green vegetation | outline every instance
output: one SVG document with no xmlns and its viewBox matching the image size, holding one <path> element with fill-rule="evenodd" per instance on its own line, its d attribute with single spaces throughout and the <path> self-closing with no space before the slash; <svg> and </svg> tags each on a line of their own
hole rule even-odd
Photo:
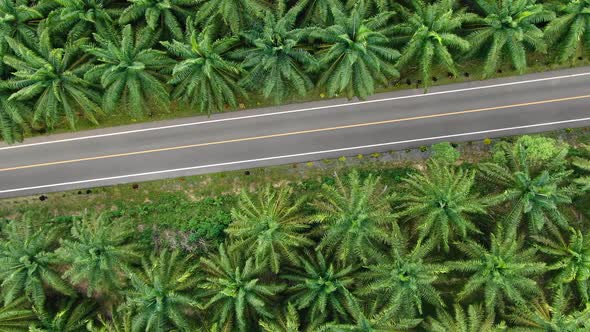
<svg viewBox="0 0 590 332">
<path fill-rule="evenodd" d="M 522 73 L 532 64 L 536 70 L 587 63 L 585 58 L 590 30 L 590 2 L 557 0 L 419 0 L 413 1 L 369 0 L 0 0 L 0 138 L 11 144 L 28 136 L 50 131 L 110 125 L 199 113 L 208 114 L 241 108 L 337 96 L 366 98 L 377 91 L 408 86 L 428 88 L 433 84 L 452 82 L 464 70 L 462 77 L 489 77 L 502 71 Z"/>
<path fill-rule="evenodd" d="M 342 163 L 284 166 L 276 175 L 269 169 L 186 178 L 92 190 L 87 199 L 83 192 L 49 194 L 47 201 L 34 204 L 12 199 L 1 201 L 0 245 L 1 289 L 0 329 L 20 331 L 60 331 L 512 331 L 590 331 L 590 193 L 587 182 L 590 151 L 586 145 L 537 135 L 497 141 L 493 146 L 463 144 L 432 149 L 432 158 L 426 162 L 390 167 L 371 158 L 351 158 Z M 463 157 L 446 161 L 437 157 L 436 150 L 463 151 Z M 465 155 L 482 148 L 490 152 Z M 583 129 L 578 137 L 587 142 Z"/>
</svg>

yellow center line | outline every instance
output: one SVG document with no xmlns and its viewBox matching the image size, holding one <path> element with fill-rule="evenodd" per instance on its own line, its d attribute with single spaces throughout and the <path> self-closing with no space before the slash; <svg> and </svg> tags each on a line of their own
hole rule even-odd
<svg viewBox="0 0 590 332">
<path fill-rule="evenodd" d="M 531 102 L 491 107 L 476 109 L 411 117 L 387 120 L 354 124 L 323 128 L 313 129 L 266 135 L 241 138 L 219 141 L 210 142 L 162 148 L 98 156 L 76 159 L 34 164 L 5 168 L 0 169 L 1 172 L 64 164 L 113 158 L 153 153 L 193 148 L 216 145 L 257 140 L 322 132 L 332 131 L 351 128 L 364 127 L 387 124 L 451 116 L 490 111 L 512 108 L 529 106 L 590 98 L 590 95 L 577 96 Z"/>
</svg>

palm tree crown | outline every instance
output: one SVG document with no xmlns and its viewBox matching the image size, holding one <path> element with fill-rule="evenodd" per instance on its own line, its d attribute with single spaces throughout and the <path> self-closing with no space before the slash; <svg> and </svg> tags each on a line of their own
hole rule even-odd
<svg viewBox="0 0 590 332">
<path fill-rule="evenodd" d="M 26 332 L 35 323 L 36 319 L 34 312 L 25 306 L 26 301 L 25 297 L 20 299 L 14 300 L 9 304 L 3 305 L 0 308 L 0 331 L 11 332 Z"/>
<path fill-rule="evenodd" d="M 195 22 L 199 24 L 204 24 L 210 26 L 220 22 L 229 27 L 231 31 L 236 34 L 245 30 L 250 21 L 255 18 L 261 18 L 268 9 L 266 2 L 262 0 L 196 0 L 200 6 L 195 16 Z"/>
<path fill-rule="evenodd" d="M 62 32 L 67 31 L 68 39 L 74 40 L 84 36 L 89 36 L 93 31 L 103 35 L 115 33 L 114 24 L 111 14 L 116 12 L 108 8 L 111 2 L 110 0 L 54 0 L 59 7 L 51 12 L 48 18 L 50 29 L 56 34 Z"/>
<path fill-rule="evenodd" d="M 9 99 L 11 93 L 9 90 L 0 88 L 0 137 L 9 144 L 17 141 L 21 141 L 23 137 L 23 132 L 25 124 L 25 117 L 30 110 L 21 102 Z"/>
<path fill-rule="evenodd" d="M 182 27 L 184 26 L 186 18 L 190 15 L 190 7 L 195 5 L 196 0 L 129 0 L 130 4 L 121 14 L 119 21 L 120 24 L 128 24 L 143 18 L 149 28 L 154 31 L 163 28 L 174 38 L 179 40 L 182 39 Z"/>
<path fill-rule="evenodd" d="M 572 59 L 583 51 L 584 49 L 589 47 L 588 43 L 590 40 L 590 0 L 579 0 L 575 1 L 567 0 L 559 2 L 558 12 L 559 16 L 549 22 L 545 30 L 545 36 L 549 43 L 557 46 L 558 58 L 558 62 L 564 62 Z"/>
<path fill-rule="evenodd" d="M 494 313 L 485 314 L 483 305 L 475 304 L 470 304 L 467 309 L 467 313 L 459 304 L 454 304 L 454 316 L 444 310 L 438 309 L 437 312 L 436 318 L 430 317 L 426 326 L 426 330 L 430 332 L 445 332 L 449 331 L 460 332 L 499 332 L 503 330 L 494 324 Z"/>
</svg>

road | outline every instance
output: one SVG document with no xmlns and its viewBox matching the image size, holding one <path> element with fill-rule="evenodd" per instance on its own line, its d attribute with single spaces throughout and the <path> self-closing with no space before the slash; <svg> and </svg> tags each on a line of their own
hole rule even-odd
<svg viewBox="0 0 590 332">
<path fill-rule="evenodd" d="M 420 90 L 407 90 L 376 95 L 365 101 L 328 100 L 220 114 L 209 117 L 197 117 L 72 133 L 31 138 L 18 145 L 0 145 L 0 198 L 190 175 L 306 161 L 428 145 L 441 141 L 463 141 L 576 127 L 590 126 L 590 67 L 580 68 L 483 81 L 478 81 L 435 87 L 426 95 Z"/>
</svg>

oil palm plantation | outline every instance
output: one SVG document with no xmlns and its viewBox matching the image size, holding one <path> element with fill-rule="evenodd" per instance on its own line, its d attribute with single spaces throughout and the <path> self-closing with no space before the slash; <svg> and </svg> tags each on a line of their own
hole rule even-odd
<svg viewBox="0 0 590 332">
<path fill-rule="evenodd" d="M 454 304 L 454 315 L 444 310 L 437 310 L 436 318 L 429 317 L 427 324 L 425 324 L 425 330 L 431 332 L 444 332 L 448 331 L 461 332 L 498 332 L 502 331 L 501 327 L 495 324 L 494 315 L 489 313 L 485 313 L 484 307 L 479 304 L 469 304 L 466 312 L 460 304 Z"/>
<path fill-rule="evenodd" d="M 237 34 L 246 30 L 247 26 L 254 20 L 264 17 L 265 12 L 269 9 L 266 2 L 261 0 L 196 0 L 199 6 L 195 18 L 195 23 L 210 26 L 215 25 L 219 26 L 218 22 L 224 23 L 221 25 L 229 28 L 233 34 Z"/>
<path fill-rule="evenodd" d="M 79 113 L 91 122 L 97 123 L 95 115 L 103 113 L 97 103 L 99 96 L 94 87 L 83 76 L 88 68 L 84 56 L 81 52 L 81 46 L 85 44 L 86 40 L 82 39 L 67 44 L 62 48 L 54 48 L 50 39 L 49 30 L 44 30 L 41 34 L 36 48 L 31 48 L 10 37 L 5 37 L 15 55 L 4 55 L 4 62 L 15 70 L 12 77 L 4 82 L 5 87 L 15 91 L 8 100 L 23 101 L 34 101 L 34 107 L 33 122 L 42 124 L 51 129 L 65 118 L 70 127 L 74 129 Z"/>
<path fill-rule="evenodd" d="M 469 35 L 468 39 L 472 47 L 472 55 L 481 55 L 486 58 L 483 70 L 483 77 L 491 76 L 501 64 L 503 60 L 508 60 L 517 71 L 523 73 L 527 65 L 527 50 L 546 52 L 547 48 L 543 32 L 537 24 L 549 21 L 555 18 L 555 14 L 544 7 L 544 5 L 533 0 L 474 0 L 483 15 L 480 25 L 474 32 Z"/>
<path fill-rule="evenodd" d="M 314 85 L 307 71 L 316 65 L 316 60 L 301 42 L 309 35 L 309 30 L 294 28 L 298 14 L 303 8 L 301 4 L 293 7 L 287 12 L 274 14 L 268 11 L 264 19 L 264 24 L 258 29 L 253 29 L 242 34 L 250 47 L 239 49 L 234 55 L 243 59 L 242 65 L 245 70 L 245 75 L 241 83 L 252 91 L 261 91 L 263 96 L 271 99 L 277 104 L 286 100 L 290 97 L 296 96 L 303 97 L 309 94 Z"/>
<path fill-rule="evenodd" d="M 171 329 L 175 328 L 187 330 L 191 327 L 191 321 L 187 316 L 187 311 L 196 306 L 191 296 L 199 280 L 196 276 L 196 272 L 198 265 L 194 263 L 193 257 L 189 255 L 182 255 L 177 251 L 172 252 L 164 249 L 159 254 L 153 253 L 148 260 L 143 261 L 141 270 L 137 271 L 132 269 L 127 272 L 130 282 L 130 289 L 126 294 L 127 298 L 126 306 L 133 311 L 133 331 L 162 331 L 162 329 Z"/>
<path fill-rule="evenodd" d="M 71 238 L 63 240 L 57 252 L 59 259 L 68 266 L 63 276 L 69 278 L 72 284 L 77 285 L 83 284 L 88 296 L 98 292 L 103 292 L 110 294 L 120 289 L 124 285 L 123 272 L 131 264 L 141 261 L 141 247 L 136 243 L 134 226 L 127 220 L 112 220 L 104 213 L 99 215 L 87 214 L 82 218 L 75 221 L 71 229 Z"/>
<path fill-rule="evenodd" d="M 307 238 L 303 233 L 309 226 L 309 220 L 300 213 L 301 206 L 304 202 L 303 198 L 293 201 L 292 190 L 284 185 L 275 191 L 269 184 L 254 197 L 250 196 L 244 190 L 241 194 L 236 207 L 231 212 L 233 221 L 225 231 L 234 239 L 235 246 L 234 250 L 243 250 L 254 257 L 256 267 L 267 266 L 275 274 L 279 273 L 282 262 L 296 263 L 297 259 L 296 253 L 298 249 L 313 245 L 314 242 Z"/>
<path fill-rule="evenodd" d="M 441 243 L 445 251 L 449 252 L 449 242 L 458 237 L 465 239 L 469 233 L 480 233 L 477 227 L 472 221 L 473 215 L 486 213 L 484 200 L 475 194 L 473 188 L 474 184 L 475 172 L 456 168 L 450 165 L 444 165 L 431 161 L 424 172 L 412 175 L 404 179 L 405 187 L 404 194 L 399 196 L 400 207 L 401 211 L 399 215 L 407 219 L 416 221 L 420 242 L 429 236 Z"/>
<path fill-rule="evenodd" d="M 398 77 L 399 73 L 392 64 L 399 56 L 399 52 L 389 46 L 390 40 L 378 30 L 387 23 L 391 16 L 392 12 L 385 12 L 373 17 L 365 17 L 366 11 L 361 6 L 355 6 L 348 15 L 339 9 L 334 10 L 334 24 L 323 30 L 317 31 L 314 35 L 325 43 L 318 52 L 319 64 L 322 69 L 317 85 L 331 96 L 342 94 L 350 99 L 355 96 L 363 99 L 374 93 L 375 89 L 379 84 L 386 85 L 389 79 Z"/>
<path fill-rule="evenodd" d="M 394 218 L 391 212 L 390 202 L 391 197 L 380 184 L 379 178 L 370 175 L 363 180 L 357 172 L 353 170 L 343 182 L 340 177 L 336 176 L 334 185 L 323 184 L 319 198 L 312 204 L 318 212 L 313 219 L 323 224 L 323 236 L 318 249 L 326 249 L 328 254 L 333 254 L 336 259 L 343 262 L 354 262 L 358 261 L 367 262 L 381 255 L 381 246 L 390 242 L 389 230 L 394 222 Z"/>
<path fill-rule="evenodd" d="M 152 31 L 160 30 L 164 30 L 173 38 L 178 40 L 182 39 L 183 33 L 182 27 L 185 25 L 186 18 L 191 15 L 191 11 L 195 8 L 195 0 L 129 0 L 130 3 L 121 14 L 119 18 L 119 23 L 125 25 L 139 21 L 143 21 Z"/>
<path fill-rule="evenodd" d="M 427 4 L 420 0 L 412 1 L 413 7 L 413 12 L 401 7 L 401 15 L 408 19 L 392 27 L 389 32 L 395 36 L 395 40 L 402 42 L 406 45 L 402 51 L 396 66 L 401 69 L 415 64 L 421 74 L 425 92 L 432 83 L 432 73 L 433 65 L 439 65 L 456 76 L 457 72 L 455 58 L 470 49 L 470 43 L 458 35 L 463 23 L 473 18 L 472 14 L 466 14 L 464 10 L 454 11 L 456 0 L 443 0 Z"/>
<path fill-rule="evenodd" d="M 68 39 L 73 40 L 77 39 L 83 36 L 88 37 L 94 32 L 103 35 L 115 34 L 114 21 L 112 15 L 117 14 L 116 10 L 109 8 L 112 2 L 111 0 L 53 0 L 58 7 L 51 12 L 48 18 L 49 26 L 53 34 L 67 33 Z"/>
<path fill-rule="evenodd" d="M 214 321 L 219 322 L 219 330 L 224 332 L 237 331 L 247 331 L 257 326 L 260 319 L 269 319 L 273 317 L 272 313 L 271 300 L 286 287 L 281 284 L 271 284 L 262 278 L 266 269 L 262 266 L 257 268 L 252 258 L 245 259 L 238 251 L 228 252 L 224 245 L 220 245 L 218 253 L 210 258 L 202 258 L 201 263 L 204 279 L 199 285 L 203 292 L 199 295 L 204 297 L 205 302 L 203 308 L 212 313 Z"/>
<path fill-rule="evenodd" d="M 0 308 L 0 331 L 13 332 L 27 332 L 30 325 L 31 327 L 36 321 L 36 316 L 32 310 L 26 306 L 26 298 L 19 298 L 21 299 L 13 300 L 10 304 L 2 305 Z"/>
<path fill-rule="evenodd" d="M 170 60 L 164 52 L 150 48 L 154 42 L 154 36 L 147 28 L 134 33 L 131 24 L 123 28 L 120 38 L 115 40 L 107 39 L 101 36 L 94 35 L 98 45 L 86 48 L 86 51 L 96 57 L 98 64 L 86 73 L 86 78 L 93 81 L 99 81 L 104 89 L 102 106 L 106 112 L 112 113 L 119 107 L 125 109 L 134 116 L 139 117 L 145 115 L 150 109 L 161 110 L 167 110 L 169 103 L 169 94 L 164 83 L 166 77 L 163 72 L 170 64 Z"/>
<path fill-rule="evenodd" d="M 305 309 L 308 313 L 305 318 L 308 323 L 310 330 L 317 326 L 329 319 L 340 321 L 346 320 L 350 315 L 348 309 L 355 305 L 350 301 L 358 301 L 353 294 L 355 286 L 355 281 L 358 276 L 358 267 L 329 261 L 320 251 L 316 251 L 315 255 L 308 252 L 301 260 L 300 267 L 289 269 L 287 274 L 281 276 L 293 285 L 289 288 L 289 301 L 299 310 Z"/>
<path fill-rule="evenodd" d="M 30 327 L 29 332 L 79 332 L 86 331 L 86 327 L 94 318 L 94 314 L 97 307 L 96 304 L 90 301 L 78 301 L 74 299 L 65 299 L 55 312 L 48 312 L 44 310 L 39 312 L 40 322 Z"/>
<path fill-rule="evenodd" d="M 545 30 L 545 36 L 550 45 L 556 45 L 557 57 L 558 62 L 565 62 L 583 54 L 585 50 L 589 48 L 590 36 L 590 1 L 586 0 L 563 0 L 558 2 L 557 17 L 549 22 Z"/>
<path fill-rule="evenodd" d="M 206 29 L 198 33 L 192 26 L 190 18 L 187 24 L 187 31 L 185 37 L 182 41 L 162 42 L 172 55 L 179 59 L 173 70 L 172 77 L 169 83 L 176 85 L 172 95 L 172 99 L 179 99 L 202 112 L 207 114 L 224 111 L 227 105 L 234 109 L 238 107 L 238 99 L 247 97 L 245 91 L 238 83 L 241 71 L 241 67 L 227 58 L 227 54 L 237 43 L 238 37 L 227 37 L 215 40 L 210 31 Z"/>
<path fill-rule="evenodd" d="M 71 296 L 75 295 L 74 290 L 60 276 L 53 268 L 59 263 L 52 251 L 57 248 L 57 242 L 62 230 L 56 227 L 39 227 L 39 223 L 35 222 L 32 215 L 28 214 L 20 220 L 15 220 L 9 223 L 4 231 L 5 238 L 0 246 L 0 264 L 2 268 L 0 272 L 0 278 L 2 287 L 1 294 L 6 305 L 20 297 L 24 296 L 38 308 L 43 308 L 49 289 L 55 290 L 65 295 Z"/>
<path fill-rule="evenodd" d="M 23 137 L 23 131 L 26 124 L 25 120 L 28 116 L 29 110 L 23 103 L 9 99 L 11 93 L 9 90 L 0 88 L 0 137 L 6 142 L 10 144 L 16 141 L 21 141 Z"/>
<path fill-rule="evenodd" d="M 482 296 L 485 307 L 488 313 L 499 311 L 504 312 L 508 304 L 524 305 L 533 297 L 540 294 L 540 286 L 534 278 L 545 272 L 547 268 L 544 263 L 538 261 L 535 255 L 536 249 L 531 247 L 523 249 L 523 240 L 505 236 L 499 231 L 491 235 L 489 248 L 472 240 L 456 244 L 457 248 L 469 259 L 449 263 L 450 267 L 468 276 L 461 290 L 458 295 L 458 299 L 463 301 L 474 296 Z"/>
</svg>

